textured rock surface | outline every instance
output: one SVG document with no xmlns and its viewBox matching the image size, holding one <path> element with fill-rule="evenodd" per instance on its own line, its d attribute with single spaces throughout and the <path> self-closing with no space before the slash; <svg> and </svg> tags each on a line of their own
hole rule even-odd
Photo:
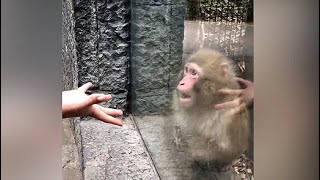
<svg viewBox="0 0 320 180">
<path fill-rule="evenodd" d="M 90 81 L 94 84 L 94 88 L 98 88 L 99 78 L 98 74 L 97 51 L 97 41 L 98 35 L 97 30 L 96 5 L 96 1 L 94 0 L 87 1 L 83 0 L 74 0 L 74 10 L 75 26 L 75 30 L 77 46 L 76 45 L 77 51 L 78 60 L 79 68 L 79 86 L 89 81 Z"/>
<path fill-rule="evenodd" d="M 176 76 L 178 67 L 181 65 L 182 57 L 184 18 L 184 12 L 185 8 L 184 1 L 132 1 L 132 26 L 131 30 L 132 35 L 131 66 L 131 98 L 130 102 L 132 102 L 131 110 L 134 115 L 159 114 L 168 111 L 171 102 L 172 88 L 173 87 L 172 78 Z"/>
<path fill-rule="evenodd" d="M 72 120 L 73 122 L 73 119 L 64 119 L 62 123 L 63 123 L 63 132 L 64 132 L 63 136 L 64 138 L 62 148 L 62 162 L 63 176 L 64 180 L 82 180 L 82 171 L 80 155 L 78 149 L 78 147 L 75 141 L 73 130 L 71 123 Z"/>
<path fill-rule="evenodd" d="M 130 33 L 129 19 L 130 13 L 130 5 L 129 0 L 111 1 L 93 0 L 89 1 L 81 0 L 74 0 L 75 10 L 76 37 L 78 54 L 79 70 L 79 86 L 89 81 L 94 84 L 92 91 L 100 91 L 113 95 L 113 99 L 108 103 L 108 106 L 115 106 L 121 109 L 125 109 L 127 105 L 127 97 L 129 89 L 129 77 Z"/>
<path fill-rule="evenodd" d="M 153 5 L 151 6 L 160 5 L 170 5 L 185 4 L 185 1 L 179 0 L 132 0 L 132 4 L 137 5 Z"/>
<path fill-rule="evenodd" d="M 73 9 L 73 5 L 71 0 L 62 0 L 62 80 L 63 90 L 69 90 L 73 89 L 77 87 L 77 65 L 76 46 L 74 28 Z M 80 141 L 79 132 L 76 136 L 78 138 L 75 138 L 75 132 L 76 124 L 77 119 L 71 118 L 62 120 L 63 128 L 63 133 L 62 156 L 62 162 L 63 178 L 66 180 L 82 180 L 82 174 L 81 159 L 79 155 L 81 152 L 81 144 L 77 144 L 82 141 Z"/>
<path fill-rule="evenodd" d="M 157 180 L 158 178 L 150 158 L 149 157 L 140 136 L 131 119 L 127 117 L 124 121 L 124 127 L 119 127 L 115 126 L 91 119 L 85 120 L 80 123 L 82 136 L 83 146 L 84 168 L 84 176 L 85 180 L 123 180 L 130 179 Z"/>
<path fill-rule="evenodd" d="M 74 28 L 73 9 L 72 0 L 62 0 L 62 76 L 63 90 L 68 90 L 72 89 L 77 86 L 78 73 L 77 70 L 77 64 L 76 45 Z"/>
</svg>

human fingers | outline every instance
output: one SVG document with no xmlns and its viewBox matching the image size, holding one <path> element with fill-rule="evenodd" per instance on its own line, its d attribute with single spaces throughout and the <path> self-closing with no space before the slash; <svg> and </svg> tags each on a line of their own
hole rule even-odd
<svg viewBox="0 0 320 180">
<path fill-rule="evenodd" d="M 107 114 L 113 116 L 119 116 L 123 115 L 123 111 L 121 110 L 109 108 L 105 108 L 99 105 L 96 105 L 96 107 L 97 107 L 102 111 Z"/>
<path fill-rule="evenodd" d="M 226 112 L 227 117 L 228 116 L 231 116 L 239 114 L 245 111 L 246 107 L 246 105 L 247 104 L 243 103 L 242 104 L 234 108 L 233 108 Z"/>
<path fill-rule="evenodd" d="M 104 122 L 116 125 L 121 126 L 123 125 L 122 121 L 111 116 L 110 116 L 102 111 L 101 109 L 97 107 L 93 107 L 91 114 L 91 116 L 95 118 Z"/>
<path fill-rule="evenodd" d="M 110 101 L 108 100 L 112 99 L 112 96 L 110 95 L 99 94 L 98 93 L 99 97 L 97 97 L 97 104 L 103 102 Z"/>
<path fill-rule="evenodd" d="M 88 89 L 92 87 L 93 84 L 90 82 L 87 83 L 78 88 L 79 91 L 80 89 L 80 91 L 85 93 Z"/>
<path fill-rule="evenodd" d="M 252 83 L 252 82 L 239 77 L 235 77 L 236 80 L 242 83 L 247 86 Z"/>
<path fill-rule="evenodd" d="M 219 93 L 231 95 L 241 95 L 242 93 L 242 89 L 221 89 L 217 91 L 219 92 Z"/>
<path fill-rule="evenodd" d="M 230 108 L 234 108 L 240 105 L 242 102 L 241 98 L 237 98 L 231 101 L 226 102 L 218 104 L 215 105 L 215 109 L 219 109 Z"/>
<path fill-rule="evenodd" d="M 94 94 L 90 95 L 84 100 L 85 101 L 80 104 L 82 105 L 78 105 L 82 107 L 87 107 L 92 105 L 94 104 L 98 104 L 108 100 L 111 99 L 111 96 L 107 96 L 102 94 Z"/>
</svg>

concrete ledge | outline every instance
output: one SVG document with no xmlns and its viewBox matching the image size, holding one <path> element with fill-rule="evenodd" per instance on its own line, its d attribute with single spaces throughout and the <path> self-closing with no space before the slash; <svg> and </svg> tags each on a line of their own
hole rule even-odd
<svg viewBox="0 0 320 180">
<path fill-rule="evenodd" d="M 157 173 L 155 171 L 152 162 L 149 157 L 139 133 L 135 127 L 133 121 L 128 117 L 124 119 L 124 126 L 120 127 L 112 125 L 93 119 L 87 119 L 80 122 L 83 153 L 84 177 L 85 180 L 112 180 L 139 179 L 154 180 L 158 179 Z"/>
</svg>

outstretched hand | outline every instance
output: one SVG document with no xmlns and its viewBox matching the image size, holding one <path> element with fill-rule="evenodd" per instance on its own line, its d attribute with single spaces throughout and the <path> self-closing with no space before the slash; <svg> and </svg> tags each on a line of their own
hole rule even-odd
<svg viewBox="0 0 320 180">
<path fill-rule="evenodd" d="M 74 90 L 66 91 L 62 92 L 62 117 L 65 118 L 73 117 L 90 116 L 102 121 L 116 125 L 122 126 L 122 121 L 113 117 L 114 116 L 120 116 L 124 113 L 120 110 L 108 108 L 105 108 L 97 104 L 108 101 L 112 98 L 111 95 L 97 94 L 88 95 L 85 93 L 93 84 L 89 82 Z"/>
<path fill-rule="evenodd" d="M 252 105 L 254 98 L 254 83 L 244 79 L 236 77 L 238 78 L 235 79 L 246 86 L 246 88 L 242 89 L 223 89 L 219 90 L 219 94 L 220 93 L 228 95 L 235 95 L 239 97 L 231 101 L 215 105 L 215 108 L 218 109 L 231 108 L 230 112 L 228 113 L 232 114 L 236 114 L 244 110 L 246 106 L 248 106 Z"/>
</svg>

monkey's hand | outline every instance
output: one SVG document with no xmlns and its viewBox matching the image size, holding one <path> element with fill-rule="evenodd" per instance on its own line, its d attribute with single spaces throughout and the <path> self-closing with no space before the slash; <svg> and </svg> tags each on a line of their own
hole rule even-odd
<svg viewBox="0 0 320 180">
<path fill-rule="evenodd" d="M 111 116 L 119 116 L 124 113 L 120 110 L 108 108 L 105 108 L 98 104 L 103 102 L 108 101 L 112 98 L 111 95 L 97 94 L 88 95 L 84 93 L 93 85 L 89 82 L 78 88 L 78 89 L 67 91 L 62 92 L 62 117 L 65 118 L 73 117 L 90 116 L 99 120 L 116 125 L 122 126 L 122 121 Z"/>
<path fill-rule="evenodd" d="M 232 109 L 228 112 L 231 114 L 236 114 L 241 112 L 248 106 L 252 105 L 254 97 L 254 83 L 247 80 L 245 80 L 241 78 L 236 78 L 239 82 L 244 84 L 247 87 L 244 89 L 221 89 L 217 92 L 227 95 L 235 95 L 238 97 L 233 100 L 215 105 L 215 108 L 218 109 L 223 109 L 225 108 Z"/>
</svg>

